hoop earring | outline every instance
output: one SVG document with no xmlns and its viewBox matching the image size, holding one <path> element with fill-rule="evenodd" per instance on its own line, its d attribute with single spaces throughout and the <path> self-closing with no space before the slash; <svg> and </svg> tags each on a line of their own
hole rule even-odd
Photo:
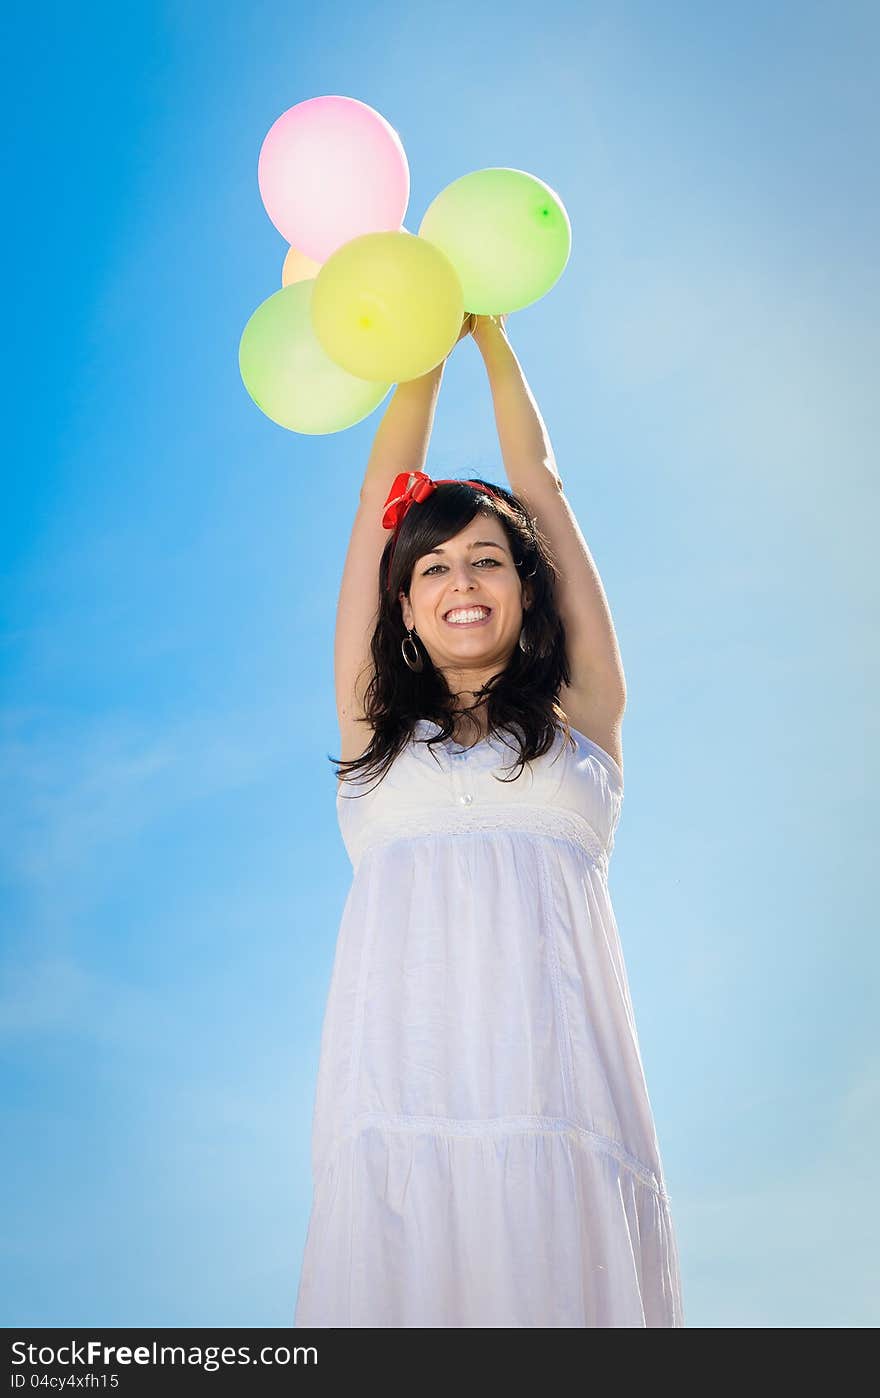
<svg viewBox="0 0 880 1398">
<path fill-rule="evenodd" d="M 525 654 L 529 654 L 529 649 L 524 642 L 525 628 L 523 625 L 520 633 L 518 642 L 520 650 Z"/>
<path fill-rule="evenodd" d="M 410 670 L 418 673 L 422 671 L 424 662 L 416 644 L 413 638 L 413 630 L 409 627 L 409 635 L 402 640 L 401 649 L 404 661 Z M 411 646 L 415 657 L 413 661 L 408 657 L 406 649 L 407 645 Z"/>
</svg>

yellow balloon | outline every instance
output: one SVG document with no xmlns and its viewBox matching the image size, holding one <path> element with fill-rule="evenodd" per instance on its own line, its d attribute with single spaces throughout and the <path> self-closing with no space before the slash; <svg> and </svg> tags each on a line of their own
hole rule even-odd
<svg viewBox="0 0 880 1398">
<path fill-rule="evenodd" d="M 314 260 L 291 245 L 288 249 L 282 268 L 282 288 L 302 280 L 313 280 L 323 264 Z M 407 231 L 402 225 L 402 231 Z"/>
<path fill-rule="evenodd" d="M 310 280 L 315 278 L 322 264 L 308 257 L 291 245 L 286 254 L 282 270 L 282 288 L 302 280 Z"/>
<path fill-rule="evenodd" d="M 460 278 L 448 256 L 427 240 L 403 230 L 367 233 L 351 239 L 330 255 L 315 279 L 311 304 L 312 329 L 329 358 L 350 374 L 369 381 L 402 383 L 427 373 L 447 356 L 459 337 L 464 311 Z"/>
</svg>

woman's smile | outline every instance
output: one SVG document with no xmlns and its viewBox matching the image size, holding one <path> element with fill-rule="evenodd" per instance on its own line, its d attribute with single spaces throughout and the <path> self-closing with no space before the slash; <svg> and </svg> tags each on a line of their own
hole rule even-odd
<svg viewBox="0 0 880 1398">
<path fill-rule="evenodd" d="M 487 624 L 491 617 L 493 609 L 481 605 L 476 607 L 464 608 L 454 608 L 445 614 L 443 620 L 451 626 L 462 627 L 481 626 Z"/>
</svg>

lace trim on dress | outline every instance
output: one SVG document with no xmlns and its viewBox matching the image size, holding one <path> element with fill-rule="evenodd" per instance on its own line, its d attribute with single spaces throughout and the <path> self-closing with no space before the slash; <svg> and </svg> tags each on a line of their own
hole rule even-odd
<svg viewBox="0 0 880 1398">
<path fill-rule="evenodd" d="M 592 862 L 607 870 L 608 852 L 599 835 L 584 817 L 576 812 L 554 807 L 493 804 L 485 806 L 444 810 L 434 806 L 407 809 L 404 819 L 372 821 L 354 841 L 353 862 L 356 867 L 367 851 L 397 840 L 440 834 L 466 835 L 482 831 L 498 831 L 525 832 L 566 841 L 576 846 Z"/>
</svg>

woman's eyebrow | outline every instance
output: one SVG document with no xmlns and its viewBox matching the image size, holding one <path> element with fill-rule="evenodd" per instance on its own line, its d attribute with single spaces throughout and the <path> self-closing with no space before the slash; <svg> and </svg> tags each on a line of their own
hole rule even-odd
<svg viewBox="0 0 880 1398">
<path fill-rule="evenodd" d="M 504 552 L 503 546 L 494 541 L 474 541 L 467 546 L 468 548 L 483 547 L 495 547 Z M 442 547 L 438 547 L 427 552 L 424 557 L 437 553 L 444 553 L 445 551 Z"/>
</svg>

